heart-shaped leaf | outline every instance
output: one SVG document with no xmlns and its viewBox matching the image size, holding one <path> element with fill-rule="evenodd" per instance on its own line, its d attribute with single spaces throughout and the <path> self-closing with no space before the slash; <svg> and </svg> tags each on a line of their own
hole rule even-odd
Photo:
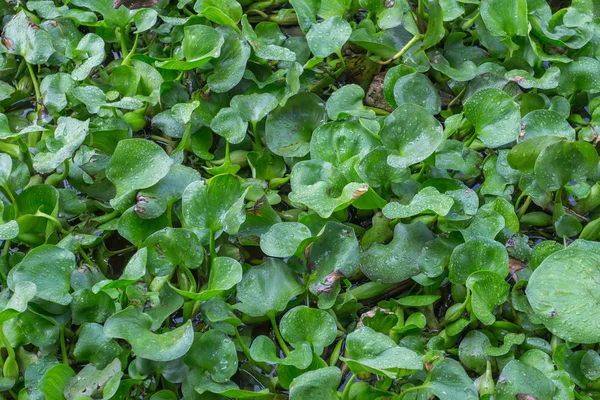
<svg viewBox="0 0 600 400">
<path fill-rule="evenodd" d="M 347 356 L 339 358 L 344 361 L 355 374 L 361 372 L 368 372 L 393 379 L 402 375 L 404 371 L 419 370 L 422 368 L 422 362 L 416 353 L 409 349 L 399 346 L 387 336 L 368 327 L 363 327 L 348 335 L 346 339 L 346 346 Z"/>
<path fill-rule="evenodd" d="M 286 264 L 279 260 L 275 259 L 267 259 L 263 264 L 253 267 L 245 273 L 243 279 L 237 286 L 237 295 L 239 302 L 235 306 L 235 308 L 248 315 L 256 317 L 265 316 L 273 317 L 284 310 L 290 300 L 304 292 L 304 288 L 299 282 L 299 278 Z"/>
<path fill-rule="evenodd" d="M 520 131 L 520 117 L 519 106 L 511 99 L 509 95 L 499 89 L 493 88 L 487 88 L 477 92 L 465 103 L 464 112 L 465 117 L 474 125 L 477 135 L 484 144 L 489 147 L 498 147 L 513 142 L 519 137 Z"/>
<path fill-rule="evenodd" d="M 167 332 L 158 334 L 150 330 L 153 322 L 151 317 L 134 306 L 131 306 L 111 316 L 104 324 L 104 332 L 108 337 L 125 340 L 131 345 L 132 349 L 138 356 L 155 361 L 168 361 L 176 359 L 186 354 L 192 345 L 193 339 L 193 328 L 190 320 L 183 325 L 177 328 Z"/>
<path fill-rule="evenodd" d="M 405 168 L 411 165 L 422 161 L 431 155 L 443 141 L 442 125 L 433 117 L 429 111 L 417 105 L 411 104 L 402 104 L 391 115 L 386 118 L 384 126 L 380 133 L 381 140 L 384 146 L 389 149 L 392 153 L 388 158 L 388 163 L 395 168 Z"/>
</svg>

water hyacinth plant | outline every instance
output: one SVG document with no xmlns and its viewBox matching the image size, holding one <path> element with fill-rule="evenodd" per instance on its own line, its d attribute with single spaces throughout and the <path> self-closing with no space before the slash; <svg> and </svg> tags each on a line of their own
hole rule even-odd
<svg viewBox="0 0 600 400">
<path fill-rule="evenodd" d="M 1 0 L 0 79 L 0 398 L 24 400 L 140 399 L 149 400 L 285 399 L 296 400 L 600 400 L 600 174 L 598 150 L 600 115 L 600 5 L 591 0 L 308 0 Z"/>
</svg>

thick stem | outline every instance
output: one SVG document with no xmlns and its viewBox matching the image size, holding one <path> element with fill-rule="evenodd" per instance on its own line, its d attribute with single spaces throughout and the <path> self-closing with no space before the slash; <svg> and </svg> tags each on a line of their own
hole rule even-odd
<svg viewBox="0 0 600 400">
<path fill-rule="evenodd" d="M 0 342 L 6 349 L 8 356 L 8 358 L 15 358 L 15 353 L 13 348 L 12 348 L 10 343 L 6 337 L 3 331 L 3 326 L 4 325 L 0 324 Z"/>
<path fill-rule="evenodd" d="M 236 328 L 235 330 L 235 334 L 239 345 L 249 361 L 251 361 L 257 366 L 263 370 L 270 373 L 272 369 L 269 365 L 263 362 L 258 362 L 256 361 L 251 357 L 250 350 L 246 344 L 244 343 L 238 330 Z"/>
<path fill-rule="evenodd" d="M 67 351 L 65 337 L 64 333 L 65 329 L 64 327 L 61 327 L 60 332 L 60 343 L 62 359 L 62 363 L 66 365 L 69 365 L 69 361 Z"/>
<path fill-rule="evenodd" d="M 190 283 L 190 287 L 189 291 L 193 293 L 195 293 L 197 289 L 197 286 L 196 281 L 193 275 L 189 269 L 187 267 L 183 265 L 179 265 L 179 268 L 184 272 Z"/>
<path fill-rule="evenodd" d="M 36 100 L 38 116 L 41 109 L 41 94 L 40 90 L 39 83 L 31 65 L 31 64 L 26 61 L 25 62 L 27 67 L 33 84 L 36 98 Z"/>
<path fill-rule="evenodd" d="M 122 65 L 128 66 L 131 62 L 131 59 L 137 48 L 138 43 L 139 39 L 139 33 L 137 33 L 135 37 L 135 40 L 131 50 L 129 51 L 123 60 Z"/>
<path fill-rule="evenodd" d="M 9 199 L 13 207 L 14 213 L 16 218 L 18 215 L 18 209 L 16 199 L 8 186 L 8 184 L 5 184 L 3 185 L 4 191 Z"/>
<path fill-rule="evenodd" d="M 527 197 L 525 201 L 518 214 L 518 219 L 520 220 L 526 212 L 528 208 L 532 201 L 532 200 L 531 196 L 527 196 Z"/>
<path fill-rule="evenodd" d="M 190 140 L 191 134 L 191 123 L 189 123 L 185 130 L 182 138 L 177 147 L 174 152 L 176 152 L 180 150 L 184 150 L 187 146 Z"/>
<path fill-rule="evenodd" d="M 87 264 L 91 266 L 95 264 L 94 263 L 85 252 L 83 249 L 79 248 L 78 251 L 78 252 L 83 259 Z"/>
<path fill-rule="evenodd" d="M 211 229 L 209 236 L 209 248 L 210 256 L 209 254 L 210 260 L 211 267 L 216 257 L 215 234 Z"/>
<path fill-rule="evenodd" d="M 126 38 L 126 33 L 125 35 L 126 30 L 126 26 L 121 26 L 120 29 L 120 41 L 122 56 L 125 57 L 128 53 Z"/>
<path fill-rule="evenodd" d="M 341 400 L 348 400 L 349 398 L 350 391 L 351 387 L 354 382 L 356 378 L 356 374 L 352 373 L 342 393 Z"/>
<path fill-rule="evenodd" d="M 289 355 L 290 351 L 281 335 L 274 316 L 270 315 L 269 317 L 274 332 L 277 340 L 282 350 L 286 357 Z"/>
<path fill-rule="evenodd" d="M 417 390 L 423 389 L 426 386 L 422 385 L 420 386 L 416 386 L 405 390 L 401 393 L 399 395 L 397 398 L 397 400 L 399 400 L 403 399 L 406 394 Z"/>
<path fill-rule="evenodd" d="M 387 65 L 403 56 L 410 48 L 422 38 L 422 35 L 418 34 L 413 37 L 402 49 L 391 58 L 385 61 L 378 61 L 379 64 Z"/>
</svg>

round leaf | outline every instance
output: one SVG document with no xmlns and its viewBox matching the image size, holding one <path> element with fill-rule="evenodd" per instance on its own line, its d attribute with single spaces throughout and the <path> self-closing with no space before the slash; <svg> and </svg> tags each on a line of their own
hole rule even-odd
<svg viewBox="0 0 600 400">
<path fill-rule="evenodd" d="M 422 161 L 434 153 L 443 140 L 442 126 L 427 110 L 417 105 L 411 104 L 402 104 L 391 115 L 386 118 L 384 126 L 380 133 L 381 140 L 385 147 L 389 149 L 393 153 L 388 158 L 388 163 L 396 168 L 405 168 Z"/>
</svg>

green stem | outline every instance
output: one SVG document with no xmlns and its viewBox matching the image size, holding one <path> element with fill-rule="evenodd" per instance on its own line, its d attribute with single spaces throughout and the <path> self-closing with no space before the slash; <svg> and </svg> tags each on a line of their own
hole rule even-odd
<svg viewBox="0 0 600 400">
<path fill-rule="evenodd" d="M 252 134 L 254 138 L 254 141 L 256 149 L 257 150 L 261 150 L 263 147 L 257 132 L 257 122 L 251 120 Z"/>
<path fill-rule="evenodd" d="M 356 374 L 352 373 L 342 393 L 341 400 L 348 400 L 351 387 L 354 382 L 356 378 Z"/>
<path fill-rule="evenodd" d="M 250 353 L 250 349 L 248 347 L 243 341 L 239 332 L 236 328 L 235 331 L 236 338 L 242 350 L 246 356 L 249 361 L 251 361 L 257 366 L 266 372 L 270 373 L 272 370 L 271 366 L 263 362 L 258 362 L 253 359 Z"/>
<path fill-rule="evenodd" d="M 131 62 L 131 59 L 137 48 L 138 43 L 139 39 L 139 33 L 136 33 L 135 40 L 131 50 L 128 52 L 123 60 L 122 65 L 128 66 Z M 122 37 L 124 37 L 123 34 Z"/>
<path fill-rule="evenodd" d="M 422 38 L 422 35 L 418 34 L 417 34 L 397 53 L 391 58 L 385 61 L 378 61 L 379 64 L 387 65 L 401 57 L 418 41 Z"/>
<path fill-rule="evenodd" d="M 33 84 L 36 98 L 37 110 L 38 115 L 41 109 L 41 104 L 40 100 L 41 98 L 41 94 L 40 90 L 39 83 L 31 65 L 31 64 L 26 61 L 25 62 L 27 67 Z"/>
<path fill-rule="evenodd" d="M 83 259 L 87 264 L 91 266 L 95 264 L 94 263 L 85 252 L 83 249 L 79 248 L 78 247 L 78 252 Z"/>
<path fill-rule="evenodd" d="M 55 224 L 58 229 L 62 232 L 65 232 L 64 227 L 63 229 L 62 225 L 59 220 L 52 216 L 38 210 L 33 216 L 40 217 L 47 219 Z"/>
<path fill-rule="evenodd" d="M 150 135 L 150 138 L 158 142 L 161 142 L 172 146 L 176 144 L 174 141 L 168 139 L 161 136 L 155 135 Z"/>
<path fill-rule="evenodd" d="M 274 316 L 270 315 L 269 318 L 273 329 L 277 340 L 282 350 L 286 357 L 289 355 L 290 351 L 281 335 Z"/>
<path fill-rule="evenodd" d="M 532 200 L 531 196 L 527 196 L 527 197 L 525 201 L 518 214 L 518 219 L 520 220 L 526 212 L 528 208 L 532 201 Z"/>
<path fill-rule="evenodd" d="M 93 221 L 99 223 L 97 224 L 102 224 L 107 222 L 119 216 L 120 212 L 116 210 L 113 211 L 113 212 L 100 216 L 92 218 L 90 219 Z"/>
<path fill-rule="evenodd" d="M 189 123 L 184 132 L 183 136 L 174 152 L 176 152 L 182 150 L 186 148 L 191 136 L 191 123 Z"/>
<path fill-rule="evenodd" d="M 401 400 L 406 394 L 411 392 L 425 388 L 424 384 L 420 386 L 416 386 L 405 390 L 401 393 L 399 395 L 397 398 L 397 400 Z"/>
<path fill-rule="evenodd" d="M 7 143 L 3 141 L 0 141 L 0 152 L 5 153 L 12 157 L 13 158 L 18 159 L 20 155 L 20 149 L 18 145 L 14 143 Z"/>
<path fill-rule="evenodd" d="M 4 184 L 3 187 L 5 192 L 11 203 L 12 204 L 15 216 L 16 218 L 18 215 L 18 209 L 16 199 L 8 186 L 8 184 Z"/>
<path fill-rule="evenodd" d="M 225 150 L 225 164 L 231 164 L 230 153 L 230 145 L 229 141 L 226 141 Z"/>
<path fill-rule="evenodd" d="M 447 110 L 450 110 L 451 108 L 456 102 L 460 100 L 466 91 L 466 87 L 459 92 L 459 94 L 448 103 Z"/>
<path fill-rule="evenodd" d="M 210 254 L 209 256 L 210 262 L 209 264 L 211 268 L 212 266 L 216 257 L 215 235 L 215 233 L 211 230 L 210 230 L 209 237 L 209 249 Z"/>
<path fill-rule="evenodd" d="M 259 15 L 263 18 L 268 19 L 269 17 L 269 15 L 261 10 L 257 9 L 249 9 L 245 12 L 248 14 L 254 14 Z"/>
<path fill-rule="evenodd" d="M 63 364 L 68 365 L 69 365 L 69 361 L 67 351 L 65 337 L 64 333 L 65 329 L 64 327 L 61 327 L 60 332 L 60 343 L 62 359 Z"/>
<path fill-rule="evenodd" d="M 8 358 L 15 358 L 15 354 L 14 350 L 5 335 L 3 331 L 3 324 L 0 324 L 0 342 L 6 349 L 8 354 Z"/>
<path fill-rule="evenodd" d="M 172 209 L 173 203 L 170 203 L 167 205 L 166 214 L 170 228 L 171 227 L 173 226 L 172 219 Z"/>
<path fill-rule="evenodd" d="M 340 50 L 336 53 L 341 63 L 341 65 L 339 69 L 334 73 L 334 76 L 337 78 L 343 73 L 346 68 L 346 65 L 345 60 Z"/>
<path fill-rule="evenodd" d="M 44 183 L 52 186 L 56 186 L 57 185 L 68 177 L 70 165 L 68 160 L 64 162 L 64 166 L 63 171 L 61 174 L 56 173 L 49 176 L 47 178 Z"/>
<path fill-rule="evenodd" d="M 193 275 L 189 269 L 185 266 L 183 265 L 179 265 L 179 268 L 183 270 L 189 281 L 191 286 L 189 290 L 190 292 L 195 293 L 197 289 L 197 286 L 196 281 Z"/>
<path fill-rule="evenodd" d="M 127 45 L 126 40 L 126 36 L 125 32 L 126 30 L 126 26 L 121 26 L 120 29 L 120 40 L 121 50 L 123 57 L 127 57 L 126 56 L 128 53 Z"/>
<path fill-rule="evenodd" d="M 382 116 L 386 116 L 390 115 L 390 112 L 386 110 L 380 108 L 369 106 L 365 106 L 366 108 L 374 111 L 376 115 Z"/>
</svg>

